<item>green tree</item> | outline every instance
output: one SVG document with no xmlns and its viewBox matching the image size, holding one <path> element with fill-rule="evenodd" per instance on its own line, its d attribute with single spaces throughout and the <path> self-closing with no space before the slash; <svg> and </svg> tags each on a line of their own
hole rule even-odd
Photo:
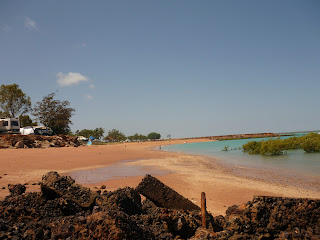
<svg viewBox="0 0 320 240">
<path fill-rule="evenodd" d="M 30 97 L 26 96 L 26 94 L 18 87 L 20 86 L 16 84 L 6 85 L 2 84 L 0 87 L 0 106 L 3 111 L 3 115 L 14 118 L 24 114 L 31 110 L 31 102 Z"/>
<path fill-rule="evenodd" d="M 129 136 L 127 137 L 130 141 L 134 141 L 134 136 Z"/>
<path fill-rule="evenodd" d="M 96 139 L 101 139 L 103 136 L 105 132 L 105 129 L 103 128 L 97 128 L 93 130 L 93 137 L 98 138 Z"/>
<path fill-rule="evenodd" d="M 148 134 L 148 139 L 153 140 L 153 141 L 157 139 L 160 139 L 161 137 L 162 136 L 158 133 L 154 132 Z"/>
<path fill-rule="evenodd" d="M 149 138 L 146 136 L 141 134 L 135 133 L 134 135 L 130 136 L 128 136 L 128 139 L 131 141 L 145 141 Z"/>
<path fill-rule="evenodd" d="M 41 102 L 37 102 L 33 110 L 33 115 L 36 116 L 40 123 L 44 124 L 44 125 L 53 129 L 56 134 L 67 134 L 70 130 L 71 118 L 74 114 L 75 110 L 74 108 L 69 107 L 70 105 L 69 101 L 54 100 L 55 93 L 50 93 L 49 95 L 45 96 Z"/>
<path fill-rule="evenodd" d="M 139 139 L 139 134 L 137 133 L 136 132 L 133 136 L 133 140 L 136 141 L 140 140 Z"/>
<path fill-rule="evenodd" d="M 138 137 L 139 141 L 145 141 L 149 138 L 147 136 L 140 134 L 139 135 L 139 139 Z"/>
<path fill-rule="evenodd" d="M 139 139 L 139 135 L 140 134 L 136 133 L 134 135 L 126 137 L 131 141 L 138 141 Z"/>
<path fill-rule="evenodd" d="M 117 141 L 117 142 L 126 140 L 126 136 L 123 133 L 116 129 L 113 129 L 108 131 L 108 135 L 103 139 L 111 141 Z"/>
<path fill-rule="evenodd" d="M 21 115 L 20 118 L 21 127 L 32 126 L 33 126 L 33 122 L 31 118 L 30 119 L 29 115 Z"/>
<path fill-rule="evenodd" d="M 80 131 L 78 130 L 76 131 L 76 135 L 79 136 L 83 136 L 87 138 L 89 138 L 92 134 L 93 136 L 94 131 L 92 130 L 86 129 L 84 129 Z"/>
</svg>

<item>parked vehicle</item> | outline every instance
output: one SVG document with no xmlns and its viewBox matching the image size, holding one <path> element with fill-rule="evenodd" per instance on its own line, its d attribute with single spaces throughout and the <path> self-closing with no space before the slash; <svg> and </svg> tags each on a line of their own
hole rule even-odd
<svg viewBox="0 0 320 240">
<path fill-rule="evenodd" d="M 20 133 L 23 135 L 35 135 L 52 136 L 53 134 L 53 130 L 51 128 L 43 126 L 26 126 L 28 127 L 20 128 Z"/>
<path fill-rule="evenodd" d="M 32 126 L 28 126 L 26 127 L 20 128 L 20 134 L 25 135 L 35 135 L 34 130 Z"/>
<path fill-rule="evenodd" d="M 88 141 L 89 139 L 83 136 L 78 136 L 78 140 L 81 141 Z"/>
<path fill-rule="evenodd" d="M 52 136 L 53 134 L 53 130 L 51 128 L 43 126 L 33 126 L 34 131 L 35 135 L 37 135 Z"/>
<path fill-rule="evenodd" d="M 16 118 L 0 118 L 0 134 L 19 134 L 20 132 L 20 124 L 18 119 Z"/>
</svg>

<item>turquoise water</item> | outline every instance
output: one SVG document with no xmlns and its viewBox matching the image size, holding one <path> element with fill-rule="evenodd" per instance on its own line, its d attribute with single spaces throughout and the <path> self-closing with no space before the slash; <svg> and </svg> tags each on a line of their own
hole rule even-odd
<svg viewBox="0 0 320 240">
<path fill-rule="evenodd" d="M 195 143 L 165 146 L 163 149 L 169 151 L 201 155 L 205 155 L 220 159 L 223 163 L 246 167 L 268 169 L 292 171 L 305 175 L 320 176 L 320 153 L 306 153 L 302 150 L 288 150 L 285 155 L 269 157 L 271 156 L 252 155 L 237 149 L 249 141 L 255 141 L 266 140 L 270 138 L 257 138 L 255 139 L 248 139 L 232 140 L 208 142 Z M 222 151 L 226 146 L 229 146 L 230 151 Z M 294 136 L 299 136 L 304 134 L 300 133 Z M 287 138 L 289 137 L 281 137 L 281 139 Z"/>
</svg>

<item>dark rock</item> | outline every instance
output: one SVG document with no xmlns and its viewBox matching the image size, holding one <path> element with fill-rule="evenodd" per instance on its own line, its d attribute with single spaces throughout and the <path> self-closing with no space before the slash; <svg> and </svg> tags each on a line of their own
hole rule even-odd
<svg viewBox="0 0 320 240">
<path fill-rule="evenodd" d="M 242 235 L 237 235 L 239 234 L 235 235 L 234 235 L 229 238 L 229 240 L 243 240 L 247 239 L 247 237 Z"/>
<path fill-rule="evenodd" d="M 246 204 L 241 206 L 233 206 L 228 209 L 223 228 L 231 230 L 233 233 L 237 233 L 243 232 L 250 236 L 259 236 L 259 239 L 273 239 L 277 238 L 284 239 L 292 238 L 297 239 L 303 239 L 309 235 L 312 236 L 320 237 L 320 210 L 320 200 L 302 199 L 260 196 L 255 198 Z M 312 234 L 308 234 L 308 229 L 311 229 Z"/>
<path fill-rule="evenodd" d="M 49 199 L 52 199 L 61 197 L 65 199 L 69 200 L 74 203 L 83 208 L 89 208 L 93 207 L 95 200 L 98 195 L 96 192 L 92 192 L 89 188 L 82 187 L 81 185 L 75 184 L 75 181 L 71 177 L 67 176 L 61 176 L 56 172 L 50 172 L 42 177 L 41 190 L 45 197 Z"/>
<path fill-rule="evenodd" d="M 141 199 L 140 195 L 137 191 L 132 188 L 127 187 L 123 189 L 119 189 L 113 192 L 110 192 L 106 195 L 101 195 L 101 197 L 97 198 L 96 202 L 101 206 L 107 206 L 108 209 L 111 209 L 115 211 L 122 211 L 129 215 L 140 214 L 143 212 L 141 203 Z"/>
<path fill-rule="evenodd" d="M 141 204 L 140 192 L 131 188 L 118 189 L 112 192 L 104 191 L 102 195 L 98 195 L 76 184 L 72 178 L 60 176 L 57 172 L 50 172 L 43 177 L 42 192 L 21 194 L 12 194 L 0 202 L 0 239 L 146 239 L 250 239 L 266 240 L 271 239 L 320 239 L 320 200 L 271 197 L 256 197 L 251 201 L 240 206 L 233 206 L 228 209 L 226 216 L 220 216 L 214 217 L 208 214 L 207 219 L 207 229 L 201 228 L 201 216 L 198 211 L 175 210 L 161 207 L 147 197 Z M 91 206 L 90 201 L 93 193 L 95 199 Z M 16 189 L 14 184 L 12 189 Z"/>
<path fill-rule="evenodd" d="M 8 189 L 11 195 L 20 195 L 24 193 L 25 193 L 26 187 L 24 185 L 20 184 L 12 185 L 14 184 L 8 184 Z"/>
<path fill-rule="evenodd" d="M 19 141 L 17 142 L 16 142 L 14 146 L 17 148 L 24 148 L 24 144 L 23 141 Z"/>
<path fill-rule="evenodd" d="M 182 196 L 172 189 L 170 188 L 154 177 L 150 175 L 146 175 L 142 181 L 137 187 L 136 190 L 147 198 L 154 202 L 157 206 L 162 207 L 173 209 L 190 210 L 200 210 L 200 208 L 196 205 L 186 198 Z"/>
</svg>

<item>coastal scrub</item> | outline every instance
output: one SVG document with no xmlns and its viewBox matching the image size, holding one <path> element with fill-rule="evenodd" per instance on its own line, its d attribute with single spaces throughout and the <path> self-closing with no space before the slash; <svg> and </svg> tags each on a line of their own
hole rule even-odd
<svg viewBox="0 0 320 240">
<path fill-rule="evenodd" d="M 271 139 L 264 141 L 265 140 L 259 141 L 252 141 L 247 143 L 242 146 L 244 152 L 248 152 L 250 154 L 260 154 L 266 156 L 270 156 L 283 155 L 285 150 L 302 149 L 308 153 L 316 152 L 320 152 L 320 134 L 312 133 L 307 134 L 307 135 L 299 137 L 293 137 L 286 139 Z"/>
</svg>

